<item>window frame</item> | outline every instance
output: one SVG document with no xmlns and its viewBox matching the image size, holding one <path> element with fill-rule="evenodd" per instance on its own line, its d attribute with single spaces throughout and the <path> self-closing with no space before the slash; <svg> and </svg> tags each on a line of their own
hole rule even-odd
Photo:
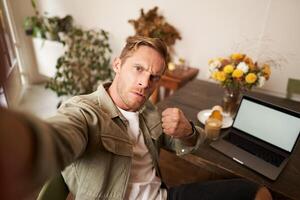
<svg viewBox="0 0 300 200">
<path fill-rule="evenodd" d="M 5 13 L 4 6 L 1 5 L 0 10 L 0 38 L 1 56 L 1 60 L 3 55 L 3 60 L 1 64 L 3 64 L 6 69 L 6 77 L 8 77 L 11 72 L 18 62 L 17 57 L 15 46 L 12 35 L 12 32 L 9 26 L 7 17 Z"/>
</svg>

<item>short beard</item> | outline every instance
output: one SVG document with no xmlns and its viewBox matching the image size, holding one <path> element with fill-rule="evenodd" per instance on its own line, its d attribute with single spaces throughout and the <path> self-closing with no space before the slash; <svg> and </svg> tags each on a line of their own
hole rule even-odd
<svg viewBox="0 0 300 200">
<path fill-rule="evenodd" d="M 128 101 L 124 98 L 123 97 L 122 90 L 120 86 L 120 82 L 117 82 L 117 91 L 119 95 L 120 98 L 124 104 L 128 107 Z"/>
<path fill-rule="evenodd" d="M 138 107 L 133 107 L 134 105 L 132 107 L 129 101 L 124 97 L 122 91 L 123 91 L 122 88 L 122 83 L 121 85 L 119 81 L 117 84 L 117 91 L 121 100 L 126 106 L 129 110 L 137 111 L 143 106 L 145 102 Z"/>
</svg>

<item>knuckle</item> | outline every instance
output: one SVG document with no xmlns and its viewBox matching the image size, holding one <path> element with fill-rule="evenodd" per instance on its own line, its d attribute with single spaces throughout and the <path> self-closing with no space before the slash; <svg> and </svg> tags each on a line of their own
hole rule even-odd
<svg viewBox="0 0 300 200">
<path fill-rule="evenodd" d="M 173 117 L 174 120 L 178 121 L 179 119 L 179 115 L 177 114 L 176 113 Z"/>
<path fill-rule="evenodd" d="M 178 121 L 178 116 L 174 115 L 176 116 L 173 116 L 173 121 L 176 122 Z"/>
<path fill-rule="evenodd" d="M 179 123 L 178 119 L 175 123 L 175 127 L 176 129 L 179 125 Z"/>
<path fill-rule="evenodd" d="M 166 115 L 169 111 L 169 108 L 168 108 L 164 110 L 163 109 L 162 115 Z"/>
</svg>

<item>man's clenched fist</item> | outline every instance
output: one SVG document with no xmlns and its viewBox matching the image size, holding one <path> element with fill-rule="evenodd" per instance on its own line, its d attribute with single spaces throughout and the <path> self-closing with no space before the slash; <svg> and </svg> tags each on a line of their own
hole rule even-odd
<svg viewBox="0 0 300 200">
<path fill-rule="evenodd" d="M 184 115 L 182 111 L 180 109 L 176 108 L 166 108 L 162 113 L 162 126 L 164 133 L 169 135 L 175 138 L 179 138 L 188 136 L 192 134 L 193 133 L 193 129 L 192 126 Z"/>
</svg>

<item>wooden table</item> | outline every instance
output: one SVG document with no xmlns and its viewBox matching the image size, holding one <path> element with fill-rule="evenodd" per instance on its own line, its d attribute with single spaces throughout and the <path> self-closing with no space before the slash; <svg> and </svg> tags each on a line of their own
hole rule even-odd
<svg viewBox="0 0 300 200">
<path fill-rule="evenodd" d="M 299 140 L 287 165 L 276 181 L 272 181 L 257 173 L 241 165 L 210 147 L 208 142 L 204 143 L 195 153 L 179 157 L 190 163 L 199 167 L 199 169 L 209 171 L 212 175 L 209 177 L 225 178 L 242 177 L 266 186 L 272 190 L 274 199 L 300 199 L 300 144 Z M 188 83 L 188 84 L 177 91 L 172 96 L 157 104 L 160 111 L 168 107 L 177 107 L 183 110 L 186 116 L 198 125 L 203 126 L 197 119 L 197 113 L 201 110 L 208 109 L 217 104 L 220 104 L 223 93 L 223 88 L 216 84 L 199 80 L 195 80 Z M 272 96 L 260 93 L 246 93 L 251 96 L 257 97 L 288 108 L 300 112 L 300 103 L 298 102 Z M 186 170 L 184 173 L 188 173 Z"/>
<path fill-rule="evenodd" d="M 165 97 L 169 96 L 170 92 L 178 89 L 185 85 L 187 82 L 193 80 L 197 75 L 199 71 L 199 69 L 190 67 L 186 67 L 184 68 L 176 68 L 176 69 L 172 71 L 166 70 L 166 71 L 162 77 L 159 84 L 159 88 L 154 91 L 151 97 L 152 102 L 155 104 L 160 100 L 160 89 L 163 88 L 165 89 L 164 97 Z"/>
</svg>

